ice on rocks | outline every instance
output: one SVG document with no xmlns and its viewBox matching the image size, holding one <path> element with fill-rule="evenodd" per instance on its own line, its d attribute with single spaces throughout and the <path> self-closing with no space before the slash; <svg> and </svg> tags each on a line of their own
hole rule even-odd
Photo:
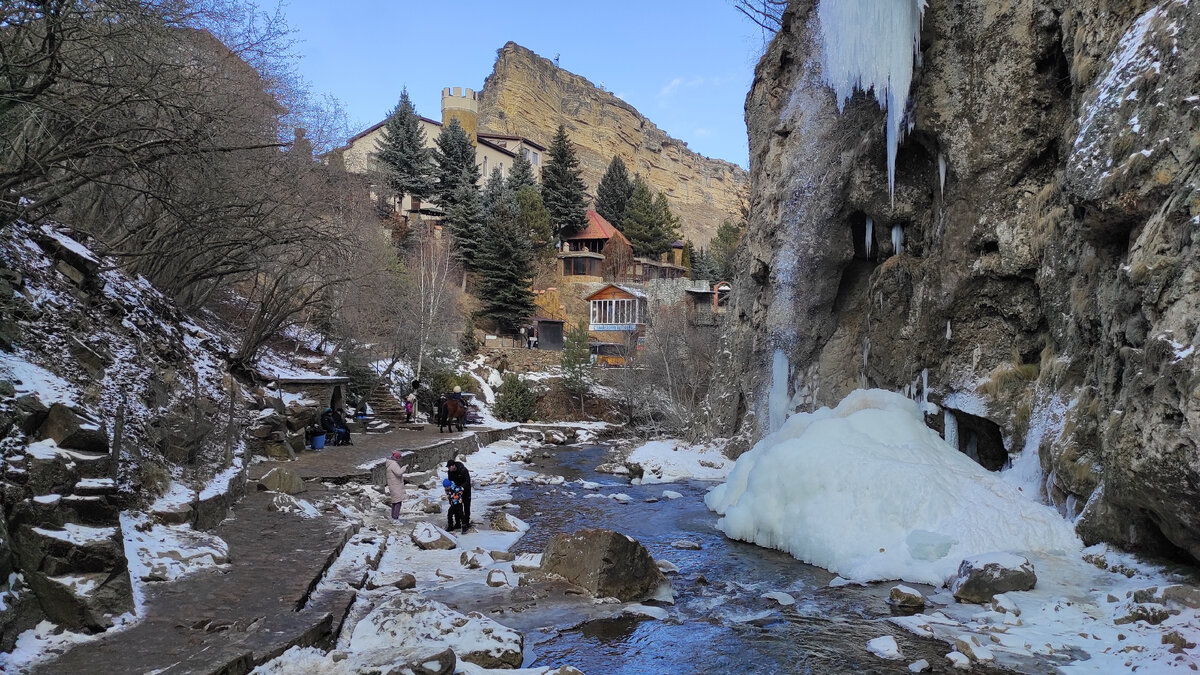
<svg viewBox="0 0 1200 675">
<path fill-rule="evenodd" d="M 792 415 L 779 431 L 768 435 L 738 459 L 727 481 L 706 494 L 705 504 L 722 516 L 717 525 L 730 537 L 781 550 L 852 580 L 900 579 L 939 586 L 954 573 L 963 557 L 993 551 L 1073 551 L 1081 547 L 1072 529 L 1052 508 L 1033 502 L 1018 490 L 953 448 L 925 425 L 918 404 L 896 393 L 879 390 L 855 390 L 835 408 Z"/>
<path fill-rule="evenodd" d="M 772 600 L 785 607 L 795 605 L 796 602 L 794 597 L 786 592 L 778 591 L 774 591 L 763 594 L 761 597 L 767 599 Z"/>
<path fill-rule="evenodd" d="M 866 646 L 868 651 L 881 658 L 891 660 L 897 660 L 903 658 L 897 642 L 894 637 L 889 635 L 875 638 L 869 641 Z"/>
</svg>

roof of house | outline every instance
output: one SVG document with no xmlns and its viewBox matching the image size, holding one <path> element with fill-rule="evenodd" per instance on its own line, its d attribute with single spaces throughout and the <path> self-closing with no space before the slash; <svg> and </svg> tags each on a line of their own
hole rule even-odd
<svg viewBox="0 0 1200 675">
<path fill-rule="evenodd" d="M 644 299 L 648 297 L 645 292 L 639 289 L 627 286 L 616 284 L 606 284 L 606 285 L 585 298 L 585 301 L 590 301 L 591 299 L 609 288 L 615 288 L 636 298 Z"/>
<path fill-rule="evenodd" d="M 536 142 L 524 137 L 491 133 L 485 132 L 477 133 L 477 137 L 481 138 L 505 140 L 517 141 L 536 149 L 545 152 L 547 148 Z"/>
<path fill-rule="evenodd" d="M 606 241 L 614 237 L 628 244 L 628 239 L 614 226 L 593 209 L 588 209 L 587 213 L 588 223 L 587 227 L 575 234 L 564 239 L 569 240 L 578 240 L 601 239 Z"/>
<path fill-rule="evenodd" d="M 491 148 L 510 157 L 516 157 L 516 153 L 506 148 L 491 142 L 482 136 L 477 136 L 477 144 Z"/>
</svg>

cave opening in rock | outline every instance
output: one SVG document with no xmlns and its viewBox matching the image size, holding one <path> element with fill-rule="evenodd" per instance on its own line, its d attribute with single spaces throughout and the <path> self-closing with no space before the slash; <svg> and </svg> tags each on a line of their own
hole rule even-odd
<svg viewBox="0 0 1200 675">
<path fill-rule="evenodd" d="M 957 430 L 956 434 L 946 433 L 946 441 L 990 471 L 1000 471 L 1010 464 L 1009 454 L 1004 444 L 1002 431 L 997 424 L 985 418 L 945 407 L 945 412 L 952 416 L 947 419 L 947 433 L 951 427 Z"/>
<path fill-rule="evenodd" d="M 876 224 L 862 212 L 856 212 L 850 216 L 849 221 L 854 252 L 852 257 L 843 268 L 833 306 L 833 312 L 841 311 L 856 298 L 862 296 L 868 288 L 870 276 L 877 264 L 876 259 L 878 248 L 876 241 Z"/>
</svg>

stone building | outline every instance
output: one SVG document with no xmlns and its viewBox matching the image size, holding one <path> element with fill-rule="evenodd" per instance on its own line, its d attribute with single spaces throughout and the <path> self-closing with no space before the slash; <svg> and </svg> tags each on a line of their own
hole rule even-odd
<svg viewBox="0 0 1200 675">
<path fill-rule="evenodd" d="M 443 88 L 441 102 L 441 121 L 420 117 L 420 124 L 426 139 L 426 147 L 433 149 L 444 124 L 456 119 L 476 146 L 476 164 L 480 170 L 482 184 L 489 178 L 492 171 L 498 167 L 505 179 L 517 155 L 524 155 L 533 167 L 534 175 L 540 178 L 540 171 L 545 159 L 546 147 L 532 140 L 519 136 L 492 133 L 478 128 L 478 93 L 470 88 Z M 333 150 L 324 157 L 326 163 L 337 165 L 352 173 L 368 175 L 376 171 L 376 151 L 384 133 L 386 118 L 351 137 L 345 146 Z M 421 202 L 406 195 L 393 206 L 409 224 L 419 218 L 429 219 L 439 217 L 441 213 L 436 205 Z"/>
</svg>

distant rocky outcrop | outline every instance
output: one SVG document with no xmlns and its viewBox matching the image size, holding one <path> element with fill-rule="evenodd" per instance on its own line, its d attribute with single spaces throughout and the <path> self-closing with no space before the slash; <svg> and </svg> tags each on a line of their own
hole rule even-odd
<svg viewBox="0 0 1200 675">
<path fill-rule="evenodd" d="M 593 191 L 614 155 L 622 157 L 631 171 L 640 173 L 653 188 L 667 194 L 675 214 L 681 218 L 683 234 L 698 244 L 707 243 L 723 220 L 739 222 L 749 187 L 745 170 L 730 162 L 706 158 L 690 150 L 685 143 L 667 135 L 631 105 L 580 76 L 560 68 L 526 48 L 509 41 L 499 52 L 494 69 L 484 84 L 479 103 L 479 128 L 500 134 L 521 135 L 548 146 L 558 125 L 564 124 L 578 152 L 586 185 Z"/>
<path fill-rule="evenodd" d="M 1200 354 L 1200 259 L 1195 238 L 1200 217 L 1200 131 L 1195 84 L 1200 76 L 1200 15 L 1183 1 L 1019 0 L 1000 6 L 987 0 L 931 0 L 925 12 L 910 107 L 912 128 L 899 148 L 894 196 L 888 192 L 883 113 L 871 95 L 858 93 L 839 115 L 833 93 L 820 79 L 821 55 L 814 0 L 791 2 L 781 30 L 760 62 L 746 106 L 751 148 L 750 223 L 742 245 L 713 401 L 718 435 L 741 434 L 745 442 L 763 434 L 774 350 L 788 357 L 787 396 L 802 409 L 835 403 L 856 387 L 875 386 L 922 395 L 945 411 L 926 420 L 991 469 L 1036 451 L 1043 471 L 1042 496 L 1074 518 L 1083 539 L 1200 559 Z"/>
</svg>

